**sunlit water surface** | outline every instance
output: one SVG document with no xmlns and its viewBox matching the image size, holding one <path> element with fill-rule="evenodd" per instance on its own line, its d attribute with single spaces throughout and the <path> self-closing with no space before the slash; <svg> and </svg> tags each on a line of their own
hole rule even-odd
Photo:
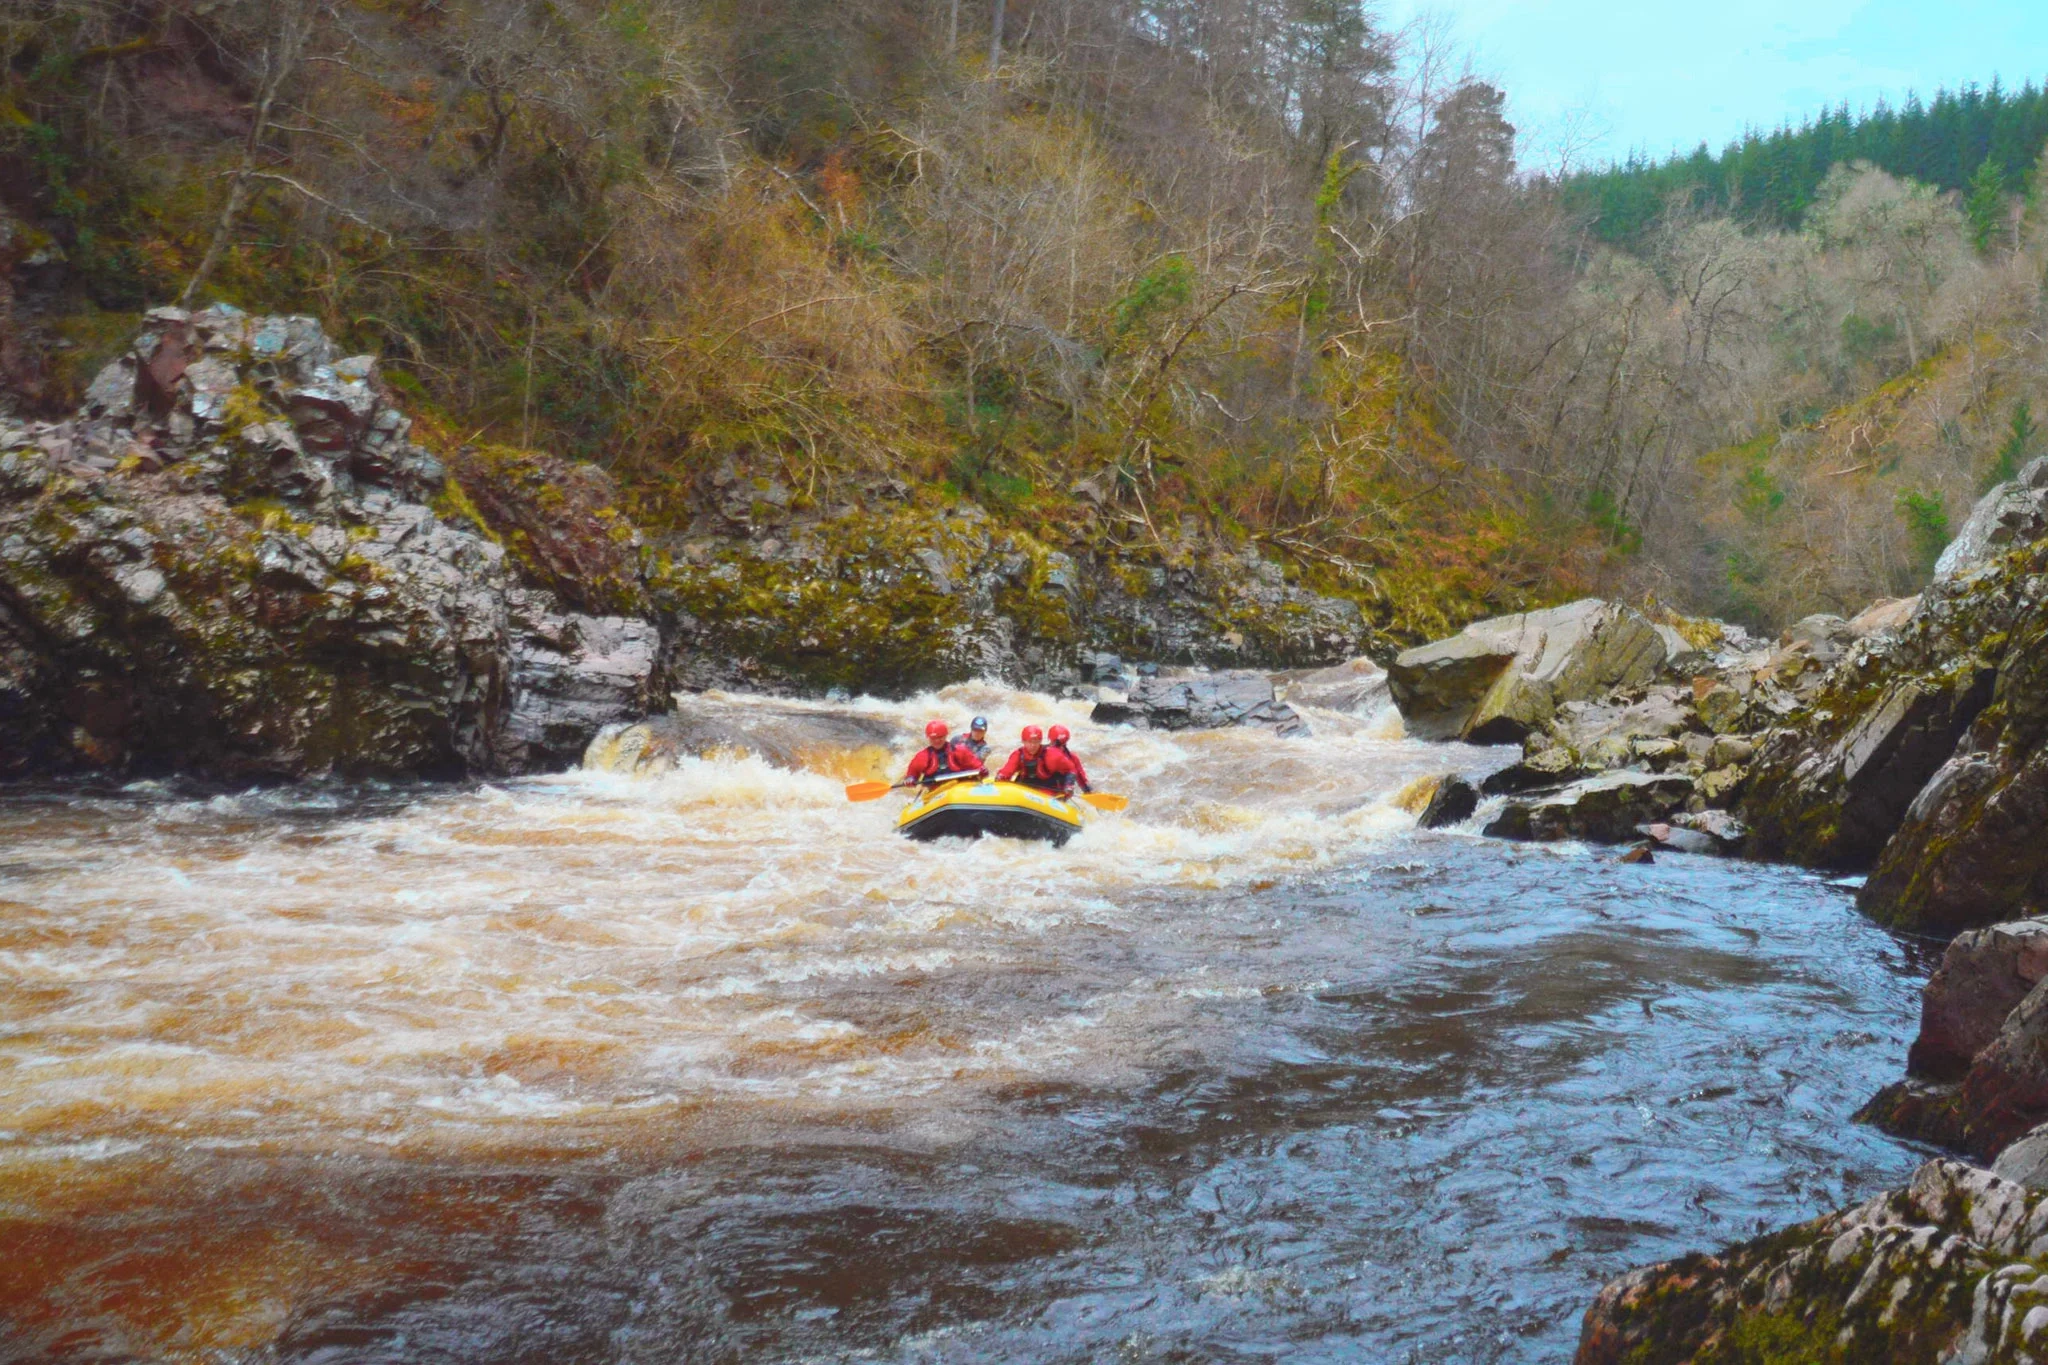
<svg viewBox="0 0 2048 1365">
<path fill-rule="evenodd" d="M 1423 774 L 1496 765 L 1502 755 L 1390 739 L 1386 721 L 1317 713 L 1316 740 L 1090 733 L 1081 714 L 1043 698 L 968 686 L 908 706 L 856 705 L 913 733 L 929 712 L 1075 724 L 1098 784 L 1134 798 L 1060 850 L 999 841 L 912 846 L 890 833 L 895 801 L 848 806 L 839 787 L 872 757 L 823 755 L 805 772 L 727 756 L 652 779 L 591 773 L 489 786 L 208 794 L 175 787 L 0 789 L 0 1360 L 379 1361 L 1542 1361 L 1568 1356 L 1591 1292 L 1622 1267 L 1732 1240 L 1860 1197 L 1908 1171 L 1914 1155 L 1846 1117 L 1898 1068 L 1915 1013 L 1916 967 L 1837 890 L 1797 872 L 1684 858 L 1626 867 L 1602 850 L 1521 847 L 1417 830 L 1394 796 Z"/>
</svg>

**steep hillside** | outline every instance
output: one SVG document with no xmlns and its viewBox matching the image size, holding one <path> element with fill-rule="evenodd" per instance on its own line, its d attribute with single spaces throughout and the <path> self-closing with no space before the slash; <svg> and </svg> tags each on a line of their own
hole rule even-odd
<svg viewBox="0 0 2048 1365">
<path fill-rule="evenodd" d="M 1230 90 L 1167 37 L 1130 26 L 1108 7 L 1010 4 L 1002 31 L 987 8 L 880 0 L 854 5 L 788 0 L 672 7 L 622 1 L 280 4 L 76 0 L 14 14 L 0 121 L 0 194 L 11 216 L 12 324 L 0 358 L 19 408 L 61 413 L 152 304 L 213 301 L 317 316 L 352 349 L 372 352 L 442 444 L 540 448 L 599 462 L 622 482 L 629 510 L 673 561 L 706 536 L 759 544 L 890 505 L 929 525 L 964 499 L 1049 543 L 1171 568 L 1189 543 L 1258 553 L 1293 577 L 1361 602 L 1369 619 L 1400 639 L 1571 590 L 1598 561 L 1571 508 L 1554 515 L 1499 472 L 1471 463 L 1442 432 L 1440 385 L 1402 337 L 1387 246 L 1373 240 L 1396 154 L 1416 163 L 1399 195 L 1478 176 L 1506 194 L 1511 166 L 1439 91 L 1407 144 L 1390 124 L 1387 42 L 1343 6 L 1282 36 L 1323 53 L 1315 89 L 1277 88 L 1272 40 L 1246 38 Z"/>
</svg>

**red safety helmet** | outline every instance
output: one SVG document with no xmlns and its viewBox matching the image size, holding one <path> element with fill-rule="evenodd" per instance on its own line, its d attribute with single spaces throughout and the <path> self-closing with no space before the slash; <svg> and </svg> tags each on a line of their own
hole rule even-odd
<svg viewBox="0 0 2048 1365">
<path fill-rule="evenodd" d="M 1055 725 L 1049 729 L 1049 738 L 1052 743 L 1064 745 L 1071 737 L 1071 733 L 1067 727 L 1060 725 Z"/>
<path fill-rule="evenodd" d="M 1022 741 L 1027 744 L 1037 742 L 1042 744 L 1044 736 L 1039 726 L 1025 726 L 1022 731 Z"/>
<path fill-rule="evenodd" d="M 925 730 L 926 737 L 934 742 L 946 739 L 949 733 L 949 728 L 945 722 L 936 719 L 927 723 Z"/>
</svg>

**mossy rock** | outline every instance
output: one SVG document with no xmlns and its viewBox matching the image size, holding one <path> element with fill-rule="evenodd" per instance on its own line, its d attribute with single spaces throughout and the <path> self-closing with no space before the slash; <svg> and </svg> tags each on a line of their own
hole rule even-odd
<svg viewBox="0 0 2048 1365">
<path fill-rule="evenodd" d="M 640 532 L 621 507 L 621 494 L 610 476 L 593 464 L 563 460 L 540 452 L 496 445 L 462 447 L 446 458 L 453 477 L 435 506 L 446 521 L 472 523 L 503 545 L 523 576 L 578 610 L 597 615 L 638 615 L 648 609 L 642 576 Z"/>
</svg>

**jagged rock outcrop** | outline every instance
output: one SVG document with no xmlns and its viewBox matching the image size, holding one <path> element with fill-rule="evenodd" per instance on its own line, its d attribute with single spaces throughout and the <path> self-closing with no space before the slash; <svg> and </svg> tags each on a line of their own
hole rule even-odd
<svg viewBox="0 0 2048 1365">
<path fill-rule="evenodd" d="M 677 686 L 814 694 L 828 689 L 899 697 L 978 675 L 1054 693 L 1082 687 L 1080 662 L 1103 652 L 1177 666 L 1299 668 L 1359 657 L 1379 637 L 1354 602 L 1305 589 L 1250 547 L 1235 551 L 1188 536 L 1142 551 L 1104 552 L 1053 525 L 1042 536 L 997 524 L 972 503 L 936 507 L 901 496 L 803 521 L 792 516 L 755 526 L 744 540 L 729 517 L 713 518 L 718 534 L 692 534 L 661 543 L 661 563 L 650 579 L 651 600 L 669 628 L 668 675 Z"/>
<path fill-rule="evenodd" d="M 600 616 L 645 617 L 649 608 L 643 575 L 643 535 L 621 505 L 621 493 L 612 478 L 598 467 L 517 448 L 464 445 L 450 454 L 448 464 L 478 524 L 493 534 L 528 581 L 546 589 L 576 612 Z"/>
<path fill-rule="evenodd" d="M 1922 1032 L 1909 1057 L 1909 1077 L 1882 1090 L 1857 1116 L 1894 1134 L 1954 1148 L 1986 1161 L 2000 1155 L 2011 1143 L 2048 1121 L 2048 993 L 2038 977 L 2026 979 L 2041 968 L 2041 922 L 2001 927 L 1993 937 L 1976 937 L 1952 950 L 1924 995 Z"/>
<path fill-rule="evenodd" d="M 1389 696 L 1386 670 L 1369 658 L 1362 657 L 1328 668 L 1287 672 L 1274 676 L 1278 698 L 1285 703 L 1354 714 L 1365 714 L 1385 705 Z"/>
<path fill-rule="evenodd" d="M 1757 853 L 1812 865 L 1875 868 L 1859 897 L 1864 908 L 1886 924 L 1943 934 L 2048 910 L 2048 842 L 2038 837 L 2048 818 L 2048 541 L 2016 545 L 1930 586 L 1911 620 L 1891 634 L 1861 644 L 1835 671 L 1796 723 L 1775 734 L 1757 761 L 1744 810 L 1757 829 Z"/>
<path fill-rule="evenodd" d="M 1530 841 L 1580 840 L 1599 843 L 1633 842 L 1640 837 L 1637 828 L 1683 810 L 1696 791 L 1695 782 L 1681 774 L 1658 774 L 1622 770 L 1603 773 L 1531 799 L 1511 799 L 1483 831 L 1487 836 Z"/>
<path fill-rule="evenodd" d="M 1756 828 L 1755 853 L 1813 865 L 1875 868 L 1859 897 L 1865 909 L 1889 925 L 1944 934 L 2048 909 L 2048 846 L 2037 836 L 2048 814 L 2048 548 L 2042 506 L 2048 495 L 2048 460 L 2036 460 L 2018 478 L 1986 494 L 1947 553 L 1935 580 L 1902 621 L 1895 607 L 1879 632 L 1853 649 L 1803 711 L 1773 737 L 1757 761 L 1743 809 Z"/>
<path fill-rule="evenodd" d="M 1147 729 L 1182 730 L 1252 726 L 1269 728 L 1282 737 L 1307 734 L 1309 726 L 1290 705 L 1278 700 L 1271 676 L 1246 670 L 1215 673 L 1142 678 L 1123 701 L 1097 703 L 1090 719 L 1099 724 L 1125 724 Z"/>
<path fill-rule="evenodd" d="M 2029 543 L 2048 532 L 2048 457 L 2040 457 L 2023 467 L 2015 478 L 1990 489 L 1975 504 L 1969 517 L 1938 558 L 1933 572 L 1937 582 L 1949 580 L 1971 572 L 2013 545 Z"/>
<path fill-rule="evenodd" d="M 887 717 L 813 704 L 709 693 L 678 696 L 673 712 L 644 720 L 605 726 L 591 741 L 582 760 L 586 769 L 651 776 L 673 770 L 682 758 L 748 755 L 785 768 L 828 772 L 845 779 L 897 776 L 906 756 L 920 741 L 915 729 Z"/>
<path fill-rule="evenodd" d="M 78 416 L 61 424 L 0 424 L 0 770 L 77 767 L 181 769 L 233 778 L 514 771 L 573 762 L 599 723 L 644 709 L 658 641 L 646 622 L 565 612 L 551 593 L 521 584 L 500 545 L 459 516 L 436 515 L 453 488 L 442 464 L 408 439 L 410 424 L 381 388 L 374 359 L 342 357 L 311 319 L 249 317 L 224 307 L 195 314 L 159 309 L 136 344 L 98 375 Z"/>
<path fill-rule="evenodd" d="M 1958 935 L 1946 948 L 1942 962 L 1923 989 L 1920 1031 L 1907 1056 L 1908 1077 L 1883 1089 L 1857 1116 L 1897 1135 L 1963 1150 L 1985 1159 L 1997 1156 L 2009 1142 L 2048 1118 L 2048 997 L 2041 984 L 2048 975 L 2048 919 L 2010 922 Z"/>
<path fill-rule="evenodd" d="M 1402 652 L 1388 670 L 1390 690 L 1411 735 L 1418 738 L 1460 738 L 1479 743 L 1514 743 L 1549 723 L 1563 703 L 1595 699 L 1615 689 L 1648 684 L 1664 668 L 1669 652 L 1664 636 L 1638 612 L 1593 598 L 1559 607 L 1477 622 L 1455 636 Z"/>
<path fill-rule="evenodd" d="M 1696 1255 L 1630 1272 L 1602 1289 L 1584 1322 L 1575 1365 L 1663 1365 L 1765 1362 L 1883 1361 L 1890 1365 L 2023 1362 L 2048 1357 L 2048 1197 L 1987 1170 L 1939 1159 L 1920 1167 L 1907 1188 L 1710 1255 Z"/>
<path fill-rule="evenodd" d="M 1959 1080 L 1976 1056 L 1997 1038 L 2009 1015 L 2048 973 L 2048 920 L 2023 920 L 1960 934 L 1948 944 L 1941 963 L 1923 988 L 1920 1031 L 1908 1054 L 1910 1072 L 1934 1080 Z"/>
<path fill-rule="evenodd" d="M 1803 710 L 1771 735 L 1754 764 L 1743 811 L 1753 826 L 1755 854 L 1816 866 L 1858 869 L 1874 863 L 1937 772 L 1956 754 L 1958 742 L 1993 699 L 2003 662 L 2011 658 L 2012 632 L 2029 617 L 2022 569 L 2013 581 L 1980 572 L 1932 585 L 1908 622 L 1859 642 L 1807 699 Z M 1931 802 L 1923 811 L 1931 818 L 1940 812 Z"/>
</svg>

